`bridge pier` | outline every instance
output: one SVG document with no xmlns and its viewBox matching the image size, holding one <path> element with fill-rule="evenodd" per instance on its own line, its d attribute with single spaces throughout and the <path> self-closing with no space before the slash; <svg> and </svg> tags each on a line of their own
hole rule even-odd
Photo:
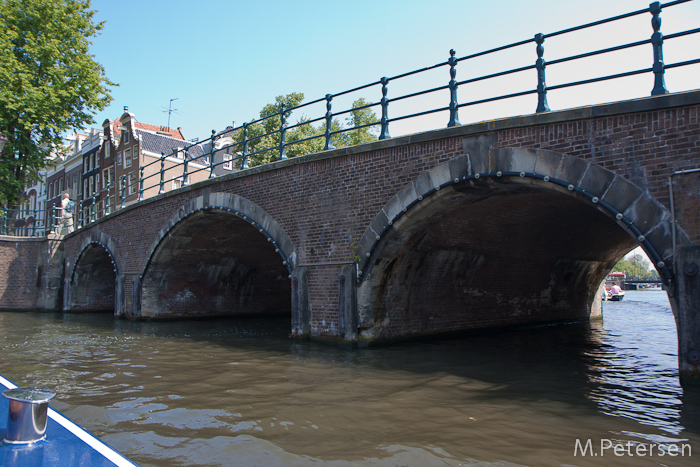
<svg viewBox="0 0 700 467">
<path fill-rule="evenodd" d="M 301 266 L 295 269 L 292 274 L 291 322 L 291 335 L 295 338 L 310 338 L 310 317 L 309 294 L 307 267 Z"/>
<path fill-rule="evenodd" d="M 330 263 L 330 264 L 299 265 L 292 274 L 291 326 L 293 338 L 313 338 L 318 340 L 338 342 L 342 346 L 354 346 L 357 341 L 357 303 L 356 264 Z M 332 292 L 337 290 L 337 295 Z"/>
<path fill-rule="evenodd" d="M 676 256 L 676 273 L 677 283 L 675 289 L 675 297 L 671 297 L 672 307 L 675 303 L 675 312 L 678 336 L 679 376 L 683 384 L 700 384 L 700 246 L 688 246 L 678 249 Z"/>
</svg>

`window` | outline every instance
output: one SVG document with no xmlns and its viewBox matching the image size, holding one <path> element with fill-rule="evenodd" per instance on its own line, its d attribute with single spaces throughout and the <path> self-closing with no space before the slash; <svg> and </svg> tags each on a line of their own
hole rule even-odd
<svg viewBox="0 0 700 467">
<path fill-rule="evenodd" d="M 53 192 L 54 192 L 53 188 L 53 184 L 51 183 L 49 183 L 49 189 L 48 194 L 49 192 L 48 198 L 51 199 L 54 197 Z"/>
<path fill-rule="evenodd" d="M 233 165 L 232 161 L 233 157 L 231 154 L 224 154 L 223 157 L 223 168 L 226 170 L 231 170 L 233 169 Z"/>
<path fill-rule="evenodd" d="M 134 173 L 130 173 L 128 176 L 128 194 L 131 195 L 136 191 L 134 179 Z"/>
<path fill-rule="evenodd" d="M 88 180 L 86 177 L 84 180 L 83 187 L 84 185 L 83 193 L 85 197 L 89 196 L 88 187 Z"/>
<path fill-rule="evenodd" d="M 73 178 L 69 177 L 67 179 L 67 188 L 70 189 L 72 188 L 72 179 Z"/>
<path fill-rule="evenodd" d="M 84 174 L 88 172 L 88 166 L 89 158 L 85 157 L 83 163 L 83 172 Z"/>
<path fill-rule="evenodd" d="M 124 143 L 128 143 L 129 141 L 129 133 L 127 129 L 123 134 L 123 139 Z"/>
<path fill-rule="evenodd" d="M 98 172 L 95 176 L 95 189 L 98 193 L 100 190 L 100 184 L 99 186 L 100 180 L 100 175 Z"/>
<path fill-rule="evenodd" d="M 60 179 L 59 180 L 59 192 L 62 192 L 64 187 L 64 179 L 62 178 Z"/>
<path fill-rule="evenodd" d="M 113 170 L 113 168 L 103 169 L 103 178 L 102 176 L 103 182 L 103 187 L 101 188 L 105 189 L 108 188 L 111 183 L 112 178 L 110 176 L 110 170 Z"/>
<path fill-rule="evenodd" d="M 97 154 L 95 151 L 92 156 L 92 167 L 93 169 L 98 167 L 98 162 L 99 162 L 97 158 Z"/>
<path fill-rule="evenodd" d="M 106 159 L 110 158 L 110 150 L 111 146 L 108 141 L 107 143 L 106 141 L 105 148 L 105 154 L 104 158 Z"/>
<path fill-rule="evenodd" d="M 126 149 L 124 153 L 124 168 L 132 166 L 131 165 L 131 149 Z"/>
<path fill-rule="evenodd" d="M 73 186 L 76 188 L 74 189 L 79 189 L 79 186 L 77 180 L 77 174 L 74 174 L 73 179 Z"/>
<path fill-rule="evenodd" d="M 117 163 L 120 164 L 122 163 L 122 152 L 118 152 L 117 155 Z"/>
</svg>

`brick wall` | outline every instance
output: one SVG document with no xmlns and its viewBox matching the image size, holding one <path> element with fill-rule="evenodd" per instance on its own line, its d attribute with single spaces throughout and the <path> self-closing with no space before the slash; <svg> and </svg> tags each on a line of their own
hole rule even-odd
<svg viewBox="0 0 700 467">
<path fill-rule="evenodd" d="M 38 275 L 44 251 L 47 245 L 46 240 L 33 240 L 22 238 L 0 237 L 0 288 L 0 309 L 32 309 L 36 307 L 40 292 Z"/>
<path fill-rule="evenodd" d="M 673 172 L 697 168 L 700 164 L 700 135 L 699 106 L 693 106 L 569 122 L 555 123 L 530 127 L 506 129 L 496 132 L 495 147 L 522 147 L 552 150 L 585 159 L 623 176 L 650 194 L 670 210 L 668 178 Z"/>
</svg>

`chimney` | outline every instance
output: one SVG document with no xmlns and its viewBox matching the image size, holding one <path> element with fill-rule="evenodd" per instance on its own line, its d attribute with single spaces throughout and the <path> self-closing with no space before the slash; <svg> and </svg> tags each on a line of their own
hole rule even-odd
<svg viewBox="0 0 700 467">
<path fill-rule="evenodd" d="M 127 113 L 128 111 L 128 106 L 124 106 L 124 113 Z"/>
</svg>

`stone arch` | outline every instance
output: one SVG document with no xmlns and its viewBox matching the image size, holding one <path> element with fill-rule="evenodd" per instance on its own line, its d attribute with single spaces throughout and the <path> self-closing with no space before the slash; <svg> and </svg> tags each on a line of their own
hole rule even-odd
<svg viewBox="0 0 700 467">
<path fill-rule="evenodd" d="M 644 250 L 665 279 L 672 278 L 673 245 L 671 213 L 650 195 L 622 177 L 588 161 L 561 153 L 539 149 L 506 148 L 490 150 L 486 153 L 461 156 L 442 164 L 423 174 L 390 199 L 380 211 L 365 232 L 361 240 L 358 252 L 361 258 L 358 266 L 359 280 L 371 269 L 371 255 L 379 247 L 383 235 L 421 202 L 439 194 L 440 190 L 462 183 L 488 179 L 516 177 L 535 183 L 550 184 L 551 189 L 568 192 L 588 199 L 603 212 L 616 218 L 621 227 L 630 233 Z M 678 247 L 691 244 L 686 234 L 677 226 Z"/>
<path fill-rule="evenodd" d="M 122 282 L 120 274 L 122 263 L 115 244 L 110 236 L 95 229 L 81 243 L 78 254 L 71 264 L 70 259 L 66 263 L 66 268 L 68 272 L 64 286 L 64 311 L 98 311 L 113 310 L 116 315 L 120 314 L 124 306 L 123 299 Z"/>
<path fill-rule="evenodd" d="M 517 148 L 502 148 L 480 151 L 455 158 L 422 174 L 388 201 L 365 231 L 358 248 L 358 322 L 368 338 L 383 337 L 377 323 L 391 321 L 391 307 L 399 314 L 426 332 L 541 321 L 544 317 L 528 317 L 532 304 L 544 299 L 524 291 L 517 304 L 510 300 L 510 315 L 519 317 L 512 321 L 504 317 L 487 317 L 475 324 L 466 316 L 446 329 L 439 329 L 428 322 L 416 325 L 418 289 L 424 287 L 439 290 L 439 286 L 426 280 L 438 275 L 425 272 L 440 267 L 444 277 L 459 277 L 467 299 L 488 307 L 488 302 L 475 298 L 480 294 L 494 301 L 509 301 L 496 291 L 471 290 L 467 285 L 477 280 L 470 271 L 498 280 L 505 255 L 485 248 L 492 236 L 502 249 L 518 248 L 522 264 L 528 261 L 525 238 L 538 243 L 537 232 L 521 232 L 510 241 L 503 240 L 503 230 L 518 219 L 536 231 L 539 225 L 521 217 L 525 216 L 544 220 L 550 241 L 558 223 L 554 212 L 538 212 L 537 202 L 544 209 L 562 210 L 562 225 L 574 225 L 583 232 L 561 231 L 562 236 L 571 236 L 581 247 L 582 255 L 557 261 L 552 257 L 547 264 L 572 291 L 558 296 L 552 285 L 544 284 L 539 292 L 556 311 L 554 319 L 577 319 L 590 312 L 595 296 L 594 290 L 617 260 L 636 245 L 642 245 L 668 287 L 673 278 L 673 260 L 674 246 L 671 214 L 651 196 L 622 177 L 588 161 L 548 150 Z M 420 258 L 407 259 L 408 254 L 437 241 L 424 232 L 430 230 L 440 212 L 451 212 L 452 219 L 442 219 L 440 235 L 444 237 L 439 254 L 436 249 Z M 595 230 L 571 212 L 579 209 L 599 226 L 602 239 L 591 238 Z M 469 240 L 459 237 L 459 229 L 479 237 L 480 245 L 470 251 Z M 685 233 L 677 229 L 676 247 L 691 243 Z M 500 255 L 500 269 L 489 265 L 485 257 Z M 565 303 L 574 299 L 588 303 L 567 311 Z M 518 206 L 511 202 L 516 199 L 531 200 L 531 204 Z M 597 247 L 608 250 L 605 257 L 593 253 Z M 444 252 L 450 249 L 449 242 L 457 246 L 452 256 Z M 491 203 L 493 211 L 474 208 Z M 503 280 L 515 280 L 505 274 Z M 450 291 L 457 297 L 462 292 Z M 389 306 L 382 301 L 393 301 Z M 503 213 L 513 207 L 513 212 Z"/>
<path fill-rule="evenodd" d="M 166 318 L 196 314 L 225 315 L 233 313 L 254 313 L 269 310 L 291 299 L 289 280 L 296 263 L 296 252 L 291 239 L 276 221 L 260 207 L 245 198 L 229 193 L 205 193 L 182 206 L 160 229 L 145 258 L 142 271 L 135 286 L 138 297 L 133 313 L 143 318 Z M 163 290 L 172 290 L 177 281 L 183 286 L 169 299 L 165 299 Z M 201 252 L 200 257 L 193 257 L 188 251 L 194 248 Z M 280 287 L 267 289 L 269 283 L 275 283 Z M 254 305 L 252 298 L 257 292 L 259 300 Z M 208 283 L 204 283 L 203 275 L 207 276 Z M 259 258 L 250 257 L 260 252 Z M 287 285 L 280 285 L 283 280 Z"/>
<path fill-rule="evenodd" d="M 142 271 L 145 272 L 154 253 L 163 240 L 175 226 L 185 218 L 197 212 L 212 209 L 220 209 L 232 213 L 256 228 L 259 232 L 267 237 L 278 252 L 284 264 L 291 273 L 294 269 L 296 261 L 296 252 L 292 240 L 274 219 L 274 218 L 257 205 L 243 197 L 233 194 L 220 192 L 206 194 L 193 199 L 179 209 L 164 225 L 158 232 L 145 257 Z"/>
</svg>

